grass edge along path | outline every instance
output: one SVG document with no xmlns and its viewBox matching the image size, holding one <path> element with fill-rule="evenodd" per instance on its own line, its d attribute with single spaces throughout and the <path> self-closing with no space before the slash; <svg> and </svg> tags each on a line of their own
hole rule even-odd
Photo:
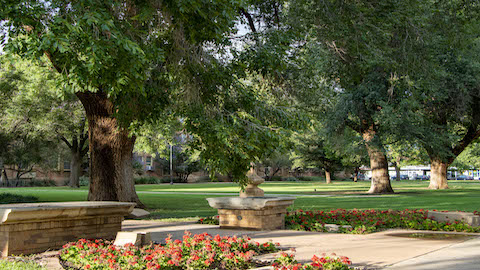
<svg viewBox="0 0 480 270">
<path fill-rule="evenodd" d="M 366 209 L 383 210 L 426 209 L 431 210 L 464 211 L 468 212 L 479 211 L 480 191 L 480 183 L 471 181 L 451 181 L 449 190 L 427 190 L 428 183 L 417 181 L 401 181 L 392 183 L 397 193 L 392 195 L 378 195 L 374 196 L 350 194 L 338 194 L 346 191 L 350 192 L 362 193 L 369 183 L 338 182 L 333 185 L 327 185 L 323 183 L 311 182 L 290 182 L 286 184 L 282 182 L 265 183 L 265 189 L 285 193 L 285 189 L 296 190 L 310 190 L 317 189 L 317 193 L 302 191 L 298 191 L 290 195 L 298 196 L 290 210 L 301 209 L 305 211 L 321 210 L 325 211 L 339 209 Z M 216 215 L 217 211 L 209 206 L 206 197 L 217 197 L 222 195 L 178 194 L 177 192 L 198 188 L 202 190 L 207 189 L 222 192 L 227 186 L 230 190 L 236 183 L 203 183 L 201 184 L 186 184 L 178 185 L 177 191 L 166 194 L 155 193 L 159 185 L 147 185 L 137 186 L 140 198 L 145 204 L 151 213 L 150 219 L 200 217 Z M 2 188 L 0 192 L 6 192 L 23 195 L 32 195 L 38 197 L 40 202 L 86 201 L 88 190 L 84 189 L 72 189 L 63 187 L 36 188 Z M 300 197 L 309 194 L 329 194 L 329 197 Z M 211 189 L 218 185 L 220 189 Z M 273 193 L 266 192 L 267 195 L 273 195 Z"/>
</svg>

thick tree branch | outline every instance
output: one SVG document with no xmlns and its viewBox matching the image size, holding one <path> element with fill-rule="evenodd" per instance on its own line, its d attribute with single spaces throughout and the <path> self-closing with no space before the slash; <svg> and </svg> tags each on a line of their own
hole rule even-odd
<svg viewBox="0 0 480 270">
<path fill-rule="evenodd" d="M 472 121 L 469 126 L 466 133 L 460 141 L 453 147 L 452 152 L 454 156 L 449 159 L 450 163 L 452 163 L 456 157 L 462 153 L 464 149 L 474 141 L 480 137 L 480 115 L 478 112 L 480 109 L 480 99 L 474 97 L 474 101 L 472 105 Z"/>
<path fill-rule="evenodd" d="M 450 158 L 452 162 L 457 156 L 461 154 L 466 147 L 472 142 L 475 140 L 480 137 L 480 130 L 476 125 L 475 127 L 471 126 L 465 135 L 460 141 L 452 150 L 452 152 L 454 156 Z"/>
<path fill-rule="evenodd" d="M 74 148 L 73 147 L 71 143 L 70 145 L 70 143 L 65 137 L 61 135 L 57 135 L 59 139 L 63 141 L 69 148 L 70 149 Z"/>
<path fill-rule="evenodd" d="M 248 22 L 250 28 L 252 32 L 256 33 L 257 32 L 256 29 L 253 18 L 252 18 L 251 14 L 248 13 L 244 8 L 240 8 L 240 12 L 245 16 Z"/>
</svg>

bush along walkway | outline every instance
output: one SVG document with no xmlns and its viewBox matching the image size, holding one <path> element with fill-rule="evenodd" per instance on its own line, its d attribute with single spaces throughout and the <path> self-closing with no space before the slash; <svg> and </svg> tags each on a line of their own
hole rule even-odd
<svg viewBox="0 0 480 270">
<path fill-rule="evenodd" d="M 257 266 L 254 261 L 254 256 L 267 253 L 277 252 L 279 244 L 275 244 L 271 242 L 260 243 L 252 241 L 248 238 L 212 236 L 206 233 L 196 235 L 186 232 L 183 237 L 183 241 L 167 238 L 164 245 L 151 245 L 140 248 L 132 245 L 128 245 L 121 247 L 113 245 L 111 242 L 102 240 L 88 240 L 82 239 L 76 242 L 66 244 L 60 252 L 61 263 L 67 268 L 74 269 L 117 269 L 125 270 L 158 269 L 178 270 L 183 269 L 249 269 Z M 288 261 L 283 253 L 275 263 L 276 269 L 323 269 L 324 264 L 331 268 L 324 268 L 335 270 L 348 269 L 349 259 L 344 257 L 338 259 L 327 257 L 316 258 L 311 264 L 300 265 L 288 254 Z"/>
<path fill-rule="evenodd" d="M 420 210 L 410 210 L 408 209 L 400 211 L 394 210 L 386 210 L 382 211 L 374 210 L 349 210 L 339 209 L 330 211 L 308 211 L 298 210 L 292 213 L 287 213 L 285 220 L 287 229 L 302 231 L 311 231 L 328 232 L 328 224 L 344 225 L 338 228 L 339 232 L 357 234 L 370 233 L 388 229 L 399 228 L 420 230 L 443 231 L 468 232 L 473 233 L 480 232 L 480 227 L 474 227 L 459 221 L 454 221 L 453 223 L 445 222 L 440 222 L 427 218 L 428 210 L 418 209 Z"/>
</svg>

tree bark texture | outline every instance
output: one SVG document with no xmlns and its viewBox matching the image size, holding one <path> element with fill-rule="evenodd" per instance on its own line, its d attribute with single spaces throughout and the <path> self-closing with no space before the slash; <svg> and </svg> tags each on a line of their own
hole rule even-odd
<svg viewBox="0 0 480 270">
<path fill-rule="evenodd" d="M 72 151 L 71 154 L 70 171 L 69 186 L 72 187 L 77 188 L 80 186 L 79 183 L 79 179 L 81 175 L 82 169 L 81 167 L 82 163 L 82 159 L 81 154 L 77 151 Z"/>
<path fill-rule="evenodd" d="M 6 169 L 2 166 L 0 169 L 0 182 L 3 183 L 8 183 L 8 179 L 9 180 L 7 175 L 6 173 Z"/>
<path fill-rule="evenodd" d="M 359 168 L 357 167 L 355 167 L 354 170 L 354 174 L 353 181 L 356 182 L 358 181 Z"/>
<path fill-rule="evenodd" d="M 447 176 L 447 169 L 450 165 L 446 162 L 445 162 L 440 159 L 434 159 L 431 159 L 431 171 L 429 189 L 448 189 Z"/>
<path fill-rule="evenodd" d="M 325 170 L 326 184 L 331 184 L 331 174 L 330 170 L 325 169 L 327 170 Z"/>
<path fill-rule="evenodd" d="M 81 92 L 75 93 L 85 107 L 86 115 L 88 120 L 90 157 L 90 185 L 89 189 L 88 200 L 93 201 L 112 201 L 133 202 L 137 203 L 137 207 L 145 207 L 140 201 L 136 193 L 134 184 L 132 160 L 135 137 L 129 135 L 128 130 L 120 127 L 118 122 L 114 115 L 114 106 L 105 93 L 100 91 L 95 93 L 89 92 Z"/>
<path fill-rule="evenodd" d="M 401 180 L 401 176 L 399 164 L 398 162 L 393 163 L 395 164 L 396 180 L 396 181 L 400 181 Z"/>
<path fill-rule="evenodd" d="M 388 163 L 385 152 L 384 152 L 380 143 L 375 138 L 375 130 L 370 129 L 362 133 L 362 136 L 365 142 L 367 150 L 370 160 L 370 164 L 372 175 L 371 186 L 368 193 L 372 194 L 387 193 L 394 193 L 390 183 L 389 175 L 388 170 Z"/>
</svg>

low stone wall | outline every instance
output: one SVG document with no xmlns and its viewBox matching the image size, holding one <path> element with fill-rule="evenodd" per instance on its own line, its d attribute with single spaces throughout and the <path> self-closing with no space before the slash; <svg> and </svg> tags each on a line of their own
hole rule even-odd
<svg viewBox="0 0 480 270">
<path fill-rule="evenodd" d="M 480 226 L 480 216 L 467 212 L 447 212 L 429 211 L 427 215 L 428 218 L 433 219 L 440 222 L 448 222 L 452 223 L 456 221 L 457 220 L 468 224 L 472 226 Z"/>
<path fill-rule="evenodd" d="M 48 250 L 61 248 L 65 243 L 82 238 L 93 239 L 97 238 L 114 239 L 118 231 L 121 231 L 121 224 L 125 216 L 133 210 L 135 203 L 109 202 L 67 202 L 65 203 L 42 203 L 20 204 L 9 204 L 0 206 L 0 250 L 2 256 L 38 253 Z"/>
</svg>

